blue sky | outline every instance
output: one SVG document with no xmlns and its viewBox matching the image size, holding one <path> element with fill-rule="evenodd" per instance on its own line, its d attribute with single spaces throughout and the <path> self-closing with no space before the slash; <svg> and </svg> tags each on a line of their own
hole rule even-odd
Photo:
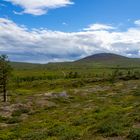
<svg viewBox="0 0 140 140">
<path fill-rule="evenodd" d="M 1 0 L 1 4 L 3 4 L 7 6 L 5 7 L 0 7 L 1 17 L 7 17 L 19 24 L 23 24 L 30 28 L 37 28 L 44 27 L 53 30 L 69 31 L 69 32 L 73 31 L 77 31 L 92 23 L 100 23 L 117 25 L 121 24 L 125 24 L 123 28 L 125 28 L 131 25 L 133 21 L 139 19 L 140 17 L 139 12 L 140 14 L 140 1 L 138 0 L 73 0 L 74 4 L 61 8 L 59 8 L 51 10 L 46 14 L 38 16 L 36 16 L 28 14 L 24 14 L 21 16 L 17 15 L 12 11 L 22 11 L 22 7 L 13 5 L 11 3 Z M 66 23 L 70 26 L 69 27 L 65 27 L 62 23 Z"/>
<path fill-rule="evenodd" d="M 140 0 L 27 0 L 0 0 L 0 44 L 0 53 L 4 53 L 8 54 L 10 58 L 14 61 L 37 62 L 42 63 L 46 63 L 52 61 L 64 61 L 75 60 L 83 57 L 89 55 L 102 52 L 110 52 L 120 54 L 131 57 L 140 57 L 140 37 L 138 37 L 140 33 Z"/>
</svg>

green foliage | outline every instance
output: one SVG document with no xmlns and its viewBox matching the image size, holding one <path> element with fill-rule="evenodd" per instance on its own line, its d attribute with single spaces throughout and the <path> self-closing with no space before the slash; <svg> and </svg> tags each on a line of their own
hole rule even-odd
<svg viewBox="0 0 140 140">
<path fill-rule="evenodd" d="M 73 127 L 67 126 L 69 125 L 61 124 L 55 124 L 54 126 L 50 127 L 48 132 L 48 136 L 57 136 L 61 139 L 59 140 L 74 140 L 78 138 L 79 136 L 77 130 Z"/>
<path fill-rule="evenodd" d="M 128 138 L 132 140 L 140 140 L 140 128 L 134 128 L 130 130 L 129 133 Z"/>
<path fill-rule="evenodd" d="M 0 123 L 2 123 L 8 120 L 7 119 L 7 118 L 2 116 L 0 116 Z"/>
<path fill-rule="evenodd" d="M 107 120 L 109 121 L 104 121 L 99 124 L 97 128 L 97 132 L 103 134 L 103 136 L 111 137 L 116 136 L 118 136 L 122 134 L 122 127 L 118 121 L 116 120 Z"/>
<path fill-rule="evenodd" d="M 133 93 L 134 96 L 140 97 L 140 90 L 134 90 Z"/>
<path fill-rule="evenodd" d="M 21 122 L 21 120 L 17 117 L 11 117 L 13 118 L 8 118 L 6 123 L 9 124 L 13 124 Z"/>
<path fill-rule="evenodd" d="M 26 134 L 21 138 L 24 140 L 24 139 L 27 140 L 25 139 L 32 140 L 43 140 L 47 139 L 48 135 L 49 134 L 45 131 L 40 131 L 36 132 L 31 132 Z"/>
<path fill-rule="evenodd" d="M 140 71 L 139 67 L 133 67 L 119 66 L 119 67 L 107 65 L 103 67 L 99 64 L 78 64 L 80 63 L 73 64 L 66 63 L 64 64 L 59 64 L 37 65 L 24 64 L 13 71 L 13 76 L 10 82 L 10 101 L 5 107 L 3 103 L 0 103 L 0 111 L 6 110 L 3 115 L 13 114 L 9 117 L 0 117 L 0 139 L 5 140 L 11 139 L 40 140 L 71 140 L 110 139 L 114 139 L 118 137 L 124 139 L 128 136 L 132 140 L 137 138 L 139 136 L 139 132 L 138 128 L 134 129 L 130 129 L 137 123 L 139 124 L 140 119 L 140 109 L 139 98 L 140 84 L 139 75 Z M 13 110 L 12 106 L 21 103 L 29 108 L 20 107 Z M 65 90 L 66 96 L 60 95 Z M 112 80 L 113 85 L 108 81 Z"/>
<path fill-rule="evenodd" d="M 12 112 L 12 116 L 21 116 L 22 114 L 29 113 L 29 109 L 25 108 L 20 108 L 22 109 L 14 110 L 16 111 Z"/>
<path fill-rule="evenodd" d="M 72 78 L 72 79 L 76 78 L 80 78 L 80 74 L 79 76 L 78 72 L 72 72 L 72 71 L 67 74 L 69 75 L 66 75 L 66 78 Z"/>
<path fill-rule="evenodd" d="M 12 69 L 9 63 L 8 57 L 5 55 L 1 55 L 0 58 L 0 82 L 2 85 L 5 79 L 6 83 L 7 81 L 9 77 L 8 77 L 10 74 Z"/>
<path fill-rule="evenodd" d="M 9 64 L 8 57 L 5 55 L 1 55 L 0 58 L 0 92 L 4 93 L 3 94 L 3 101 L 6 102 L 7 100 L 7 86 L 10 74 L 11 74 L 11 70 L 12 70 L 11 66 Z"/>
</svg>

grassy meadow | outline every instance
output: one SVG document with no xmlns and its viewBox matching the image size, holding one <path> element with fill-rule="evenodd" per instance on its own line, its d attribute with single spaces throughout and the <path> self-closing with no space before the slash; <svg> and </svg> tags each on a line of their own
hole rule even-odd
<svg viewBox="0 0 140 140">
<path fill-rule="evenodd" d="M 82 64 L 78 63 L 51 63 L 47 65 L 32 64 L 23 64 L 13 63 L 13 72 L 9 83 L 8 98 L 9 101 L 6 103 L 0 102 L 0 140 L 128 140 L 140 140 L 140 69 L 139 65 L 134 66 L 130 65 L 107 65 L 83 63 Z"/>
</svg>

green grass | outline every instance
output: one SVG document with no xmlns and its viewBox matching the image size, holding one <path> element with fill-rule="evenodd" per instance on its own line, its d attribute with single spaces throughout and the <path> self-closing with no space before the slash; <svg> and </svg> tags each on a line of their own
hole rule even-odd
<svg viewBox="0 0 140 140">
<path fill-rule="evenodd" d="M 9 84 L 9 103 L 4 104 L 0 101 L 0 108 L 10 108 L 7 110 L 11 113 L 9 116 L 3 115 L 7 112 L 0 112 L 0 140 L 55 140 L 99 140 L 120 138 L 122 139 L 139 140 L 140 138 L 139 134 L 140 118 L 140 85 L 139 74 L 140 68 L 120 68 L 118 73 L 118 68 L 114 67 L 109 68 L 105 67 L 101 68 L 97 67 L 84 67 L 81 65 L 76 67 L 73 65 L 66 64 L 65 66 L 55 67 L 56 66 L 50 67 L 54 64 L 49 64 L 49 67 L 33 69 L 15 69 Z M 72 75 L 76 72 L 78 76 Z M 133 74 L 137 71 L 137 75 Z M 63 76 L 65 72 L 66 76 Z"/>
</svg>

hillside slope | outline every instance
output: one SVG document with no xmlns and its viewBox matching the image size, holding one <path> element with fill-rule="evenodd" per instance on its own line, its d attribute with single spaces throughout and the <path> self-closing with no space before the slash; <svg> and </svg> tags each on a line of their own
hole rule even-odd
<svg viewBox="0 0 140 140">
<path fill-rule="evenodd" d="M 80 62 L 85 62 L 96 61 L 100 62 L 103 61 L 110 61 L 123 60 L 130 59 L 130 58 L 123 56 L 115 54 L 109 53 L 98 53 L 100 54 L 96 54 L 89 56 L 88 56 L 77 61 Z"/>
<path fill-rule="evenodd" d="M 97 54 L 89 56 L 73 62 L 59 62 L 44 64 L 35 64 L 31 63 L 15 62 L 11 62 L 12 67 L 18 69 L 45 69 L 43 68 L 52 69 L 60 68 L 65 69 L 77 68 L 88 67 L 111 67 L 118 66 L 118 65 L 122 67 L 140 67 L 140 58 L 130 58 L 123 56 L 115 54 L 107 53 L 99 53 L 101 54 Z"/>
<path fill-rule="evenodd" d="M 120 65 L 118 66 L 133 67 L 140 67 L 140 58 L 130 58 L 123 56 L 115 54 L 109 53 L 99 53 L 101 54 L 97 54 L 86 57 L 76 61 L 74 62 L 82 64 L 84 63 L 93 64 L 97 64 L 101 66 L 115 66 Z"/>
</svg>

